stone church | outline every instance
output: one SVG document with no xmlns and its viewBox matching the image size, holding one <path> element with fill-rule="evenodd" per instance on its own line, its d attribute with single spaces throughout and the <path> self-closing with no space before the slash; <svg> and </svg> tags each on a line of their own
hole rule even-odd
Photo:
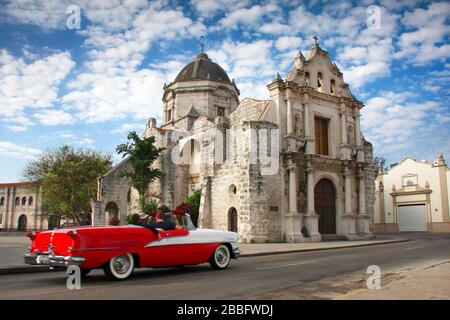
<svg viewBox="0 0 450 320">
<path fill-rule="evenodd" d="M 295 58 L 292 69 L 284 79 L 277 73 L 273 81 L 267 85 L 268 100 L 239 99 L 240 92 L 236 84 L 219 65 L 213 62 L 205 53 L 201 53 L 182 69 L 174 80 L 163 87 L 163 121 L 159 126 L 152 117 L 148 122 L 144 137 L 155 136 L 157 146 L 167 148 L 154 165 L 163 171 L 162 179 L 149 185 L 147 199 L 155 199 L 172 208 L 183 202 L 194 190 L 202 190 L 198 226 L 202 228 L 226 229 L 238 232 L 243 243 L 319 241 L 332 238 L 360 239 L 373 237 L 374 178 L 372 145 L 363 138 L 360 126 L 360 111 L 364 105 L 353 96 L 348 85 L 344 82 L 342 73 L 315 39 L 315 43 L 306 56 L 299 52 Z M 92 202 L 93 224 L 99 225 L 106 224 L 114 215 L 124 222 L 126 215 L 137 211 L 137 194 L 126 179 L 119 178 L 119 173 L 131 167 L 125 159 L 98 180 L 97 200 Z"/>
</svg>

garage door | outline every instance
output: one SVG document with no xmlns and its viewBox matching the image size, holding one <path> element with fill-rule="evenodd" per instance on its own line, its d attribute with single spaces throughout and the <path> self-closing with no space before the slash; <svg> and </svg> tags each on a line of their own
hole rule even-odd
<svg viewBox="0 0 450 320">
<path fill-rule="evenodd" d="M 398 206 L 398 217 L 399 231 L 427 231 L 427 227 L 426 208 L 424 204 L 422 205 L 418 205 Z"/>
</svg>

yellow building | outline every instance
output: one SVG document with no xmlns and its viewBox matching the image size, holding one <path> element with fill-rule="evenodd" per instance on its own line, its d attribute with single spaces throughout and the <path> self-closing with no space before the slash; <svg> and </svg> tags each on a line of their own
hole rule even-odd
<svg viewBox="0 0 450 320">
<path fill-rule="evenodd" d="M 0 230 L 19 231 L 33 230 L 47 228 L 47 218 L 41 214 L 41 204 L 38 190 L 32 187 L 32 184 L 28 182 L 19 182 L 17 183 L 0 183 Z"/>
<path fill-rule="evenodd" d="M 433 164 L 424 161 L 420 162 L 408 157 L 398 164 L 392 167 L 387 171 L 380 170 L 376 179 L 375 224 L 375 232 L 381 233 L 386 232 L 418 231 L 439 232 L 450 232 L 449 202 L 450 178 L 450 171 L 445 162 L 444 158 L 441 154 Z"/>
</svg>

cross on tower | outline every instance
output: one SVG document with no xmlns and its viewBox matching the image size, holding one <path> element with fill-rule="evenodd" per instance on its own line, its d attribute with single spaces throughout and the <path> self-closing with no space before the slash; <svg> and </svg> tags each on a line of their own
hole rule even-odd
<svg viewBox="0 0 450 320">
<path fill-rule="evenodd" d="M 316 35 L 315 34 L 313 38 L 316 46 L 318 45 L 318 36 Z"/>
<path fill-rule="evenodd" d="M 204 51 L 205 44 L 204 40 L 204 36 L 201 36 L 199 41 L 201 49 L 201 52 L 203 55 Z"/>
</svg>

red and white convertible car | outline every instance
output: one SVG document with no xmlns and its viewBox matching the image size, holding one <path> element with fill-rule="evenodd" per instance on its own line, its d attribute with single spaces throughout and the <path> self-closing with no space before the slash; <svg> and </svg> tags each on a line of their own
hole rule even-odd
<svg viewBox="0 0 450 320">
<path fill-rule="evenodd" d="M 240 251 L 237 243 L 239 235 L 234 232 L 206 229 L 196 229 L 187 213 L 180 212 L 174 212 L 170 215 L 180 214 L 183 218 L 184 230 L 159 231 L 159 237 L 146 227 L 131 225 L 117 226 L 77 227 L 55 230 L 31 232 L 27 235 L 31 238 L 30 252 L 24 255 L 25 263 L 33 265 L 47 265 L 51 267 L 66 267 L 77 264 L 81 269 L 82 275 L 86 275 L 93 269 L 102 268 L 108 277 L 115 280 L 122 280 L 128 278 L 135 268 L 180 266 L 193 265 L 209 262 L 214 269 L 224 269 L 228 267 L 231 258 L 238 258 Z"/>
</svg>

